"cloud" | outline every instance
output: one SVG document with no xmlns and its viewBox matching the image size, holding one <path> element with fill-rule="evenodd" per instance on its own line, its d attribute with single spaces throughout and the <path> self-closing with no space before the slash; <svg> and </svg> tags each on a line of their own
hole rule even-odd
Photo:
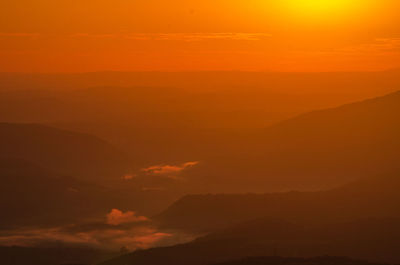
<svg viewBox="0 0 400 265">
<path fill-rule="evenodd" d="M 71 37 L 80 38 L 115 38 L 131 40 L 142 41 L 175 41 L 194 42 L 210 40 L 225 40 L 248 41 L 256 41 L 263 40 L 272 36 L 271 34 L 265 33 L 245 33 L 230 32 L 226 33 L 145 33 L 123 34 L 94 34 L 82 33 L 71 35 Z"/>
<path fill-rule="evenodd" d="M 196 42 L 214 40 L 250 41 L 260 41 L 272 37 L 272 35 L 268 33 L 247 33 L 233 32 L 211 33 L 118 33 L 114 33 L 110 34 L 106 33 L 102 33 L 98 34 L 94 33 L 77 33 L 68 35 L 56 34 L 23 33 L 23 32 L 16 33 L 0 32 L 0 37 L 57 37 L 65 37 L 79 39 L 115 39 L 122 40 L 145 41 L 171 41 Z"/>
<path fill-rule="evenodd" d="M 335 50 L 337 52 L 342 53 L 363 54 L 367 54 L 371 55 L 376 54 L 380 55 L 385 54 L 400 53 L 400 38 L 377 38 L 367 43 L 364 43 L 357 45 L 350 46 L 343 48 Z"/>
<path fill-rule="evenodd" d="M 400 52 L 400 38 L 377 38 L 379 39 L 375 39 L 374 43 L 370 44 L 369 47 L 373 49 L 385 52 Z"/>
<path fill-rule="evenodd" d="M 71 35 L 71 37 L 76 38 L 100 38 L 98 39 L 105 38 L 105 39 L 112 38 L 116 38 L 120 37 L 119 35 L 115 34 L 96 34 L 82 33 L 79 33 Z"/>
<path fill-rule="evenodd" d="M 110 213 L 107 214 L 107 224 L 112 225 L 118 225 L 127 223 L 131 223 L 147 221 L 149 219 L 143 216 L 136 216 L 135 212 L 131 211 L 123 212 L 117 209 L 112 209 Z"/>
<path fill-rule="evenodd" d="M 143 187 L 142 190 L 143 191 L 147 192 L 152 191 L 164 191 L 167 189 L 164 187 Z"/>
<path fill-rule="evenodd" d="M 190 168 L 200 163 L 197 161 L 190 161 L 192 162 L 188 162 L 178 165 L 160 165 L 152 166 L 145 168 L 141 169 L 146 173 L 152 175 L 156 175 L 167 176 L 171 177 L 173 174 L 177 174 L 181 172 L 186 169 Z"/>
<path fill-rule="evenodd" d="M 156 40 L 173 41 L 179 41 L 192 42 L 210 40 L 233 40 L 255 41 L 260 40 L 271 37 L 271 34 L 261 33 L 176 33 L 174 34 L 160 34 L 152 36 L 152 39 Z"/>
<path fill-rule="evenodd" d="M 0 37 L 37 37 L 41 35 L 37 33 L 14 33 L 0 32 Z"/>
<path fill-rule="evenodd" d="M 55 245 L 69 247 L 86 247 L 116 251 L 124 247 L 130 250 L 144 249 L 162 246 L 168 246 L 188 242 L 194 239 L 195 236 L 176 231 L 164 231 L 155 226 L 147 217 L 138 217 L 132 212 L 123 212 L 114 208 L 107 216 L 106 222 L 102 221 L 77 224 L 52 228 L 34 228 L 3 231 L 0 235 L 0 246 L 44 247 L 51 247 Z"/>
<path fill-rule="evenodd" d="M 0 235 L 0 246 L 42 247 L 49 247 L 55 245 L 69 247 L 69 246 L 97 248 L 101 249 L 118 250 L 122 247 L 126 247 L 130 250 L 143 249 L 160 246 L 172 245 L 189 241 L 193 239 L 192 235 L 184 237 L 180 235 L 169 232 L 162 232 L 155 228 L 148 226 L 139 226 L 141 227 L 121 228 L 107 228 L 76 233 L 70 232 L 63 228 L 38 229 L 10 231 L 8 235 Z"/>
<path fill-rule="evenodd" d="M 72 187 L 67 189 L 68 192 L 77 193 L 79 192 L 79 189 L 73 188 Z"/>
<path fill-rule="evenodd" d="M 123 176 L 122 179 L 125 180 L 131 180 L 135 178 L 137 176 L 134 174 L 127 174 Z"/>
<path fill-rule="evenodd" d="M 39 246 L 44 245 L 51 242 L 63 242 L 64 244 L 79 245 L 84 245 L 91 243 L 89 239 L 84 233 L 76 234 L 63 233 L 59 228 L 52 228 L 48 229 L 38 229 L 13 231 L 10 235 L 4 235 L 0 236 L 0 246 L 23 246 L 21 247 Z"/>
<path fill-rule="evenodd" d="M 113 241 L 119 245 L 127 247 L 130 249 L 134 248 L 137 249 L 145 249 L 149 248 L 153 246 L 157 246 L 158 244 L 162 245 L 161 242 L 166 239 L 174 237 L 173 236 L 173 234 L 168 233 L 158 232 L 155 230 L 150 230 L 145 233 L 140 234 L 132 237 L 132 236 L 127 235 L 122 237 L 117 238 Z"/>
</svg>

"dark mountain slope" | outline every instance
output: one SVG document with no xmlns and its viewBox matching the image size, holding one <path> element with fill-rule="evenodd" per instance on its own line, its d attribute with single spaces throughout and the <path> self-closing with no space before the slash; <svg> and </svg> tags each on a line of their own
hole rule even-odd
<svg viewBox="0 0 400 265">
<path fill-rule="evenodd" d="M 252 192 L 259 192 L 283 190 L 319 190 L 335 187 L 363 177 L 388 174 L 392 174 L 400 169 L 400 124 L 399 120 L 400 112 L 400 91 L 386 96 L 343 106 L 338 108 L 317 111 L 302 115 L 296 118 L 279 123 L 234 144 L 224 154 L 218 153 L 204 161 L 203 165 L 186 176 L 197 187 L 208 187 L 208 192 L 220 193 L 221 190 L 231 193 L 247 191 Z M 205 193 L 200 188 L 198 193 Z"/>
<path fill-rule="evenodd" d="M 290 190 L 317 190 L 344 183 L 349 180 L 377 172 L 377 168 L 390 170 L 397 162 L 399 141 L 395 138 L 399 101 L 398 93 L 381 98 L 349 105 L 339 108 L 311 113 L 272 127 L 257 133 L 259 129 L 307 111 L 329 107 L 393 91 L 398 85 L 394 72 L 377 73 L 274 74 L 252 73 L 189 73 L 185 74 L 149 73 L 99 73 L 61 76 L 55 75 L 34 75 L 23 78 L 18 75 L 0 78 L 5 90 L 0 93 L 0 120 L 14 122 L 37 122 L 97 135 L 126 151 L 137 166 L 134 173 L 139 173 L 143 167 L 160 164 L 177 164 L 189 161 L 203 161 L 195 171 L 185 173 L 186 184 L 175 182 L 173 189 L 191 193 L 220 192 L 258 192 Z M 53 87 L 74 87 L 78 90 L 49 89 Z M 46 84 L 41 91 L 31 89 L 40 87 L 40 83 Z M 155 183 L 152 187 L 160 187 L 163 183 Z"/>
<path fill-rule="evenodd" d="M 142 165 L 162 163 L 176 163 L 193 159 L 211 162 L 211 157 L 217 153 L 223 155 L 239 152 L 240 146 L 233 145 L 242 138 L 247 137 L 246 133 L 311 110 L 330 107 L 394 91 L 400 82 L 394 73 L 387 72 L 365 73 L 254 73 L 232 72 L 154 73 L 103 72 L 79 74 L 14 74 L 0 73 L 0 121 L 44 123 L 76 131 L 80 131 L 99 136 L 131 154 L 134 160 Z M 200 175 L 213 174 L 213 167 L 208 167 Z M 231 177 L 233 172 L 228 172 L 225 177 Z M 196 184 L 189 188 L 194 189 L 200 186 Z M 219 193 L 224 187 L 218 186 Z"/>
<path fill-rule="evenodd" d="M 53 128 L 35 124 L 20 124 L 0 123 L 0 157 L 11 157 L 20 158 L 64 175 L 76 176 L 82 179 L 89 180 L 103 181 L 112 178 L 119 178 L 129 171 L 129 163 L 125 156 L 108 143 L 93 136 Z"/>
<path fill-rule="evenodd" d="M 121 202 L 126 197 L 119 198 L 108 189 L 100 186 L 80 181 L 70 177 L 65 177 L 36 166 L 31 163 L 17 159 L 0 159 L 0 211 L 3 213 L 0 222 L 1 229 L 23 226 L 32 226 L 36 225 L 45 226 L 55 226 L 94 217 L 102 216 L 114 207 L 121 206 Z"/>
<path fill-rule="evenodd" d="M 387 220 L 365 220 L 349 223 L 334 224 L 327 226 L 303 226 L 276 220 L 266 219 L 261 219 L 245 223 L 200 238 L 190 243 L 166 248 L 158 248 L 134 252 L 128 255 L 103 263 L 101 265 L 143 265 L 147 264 L 158 265 L 197 265 L 218 263 L 247 257 L 268 256 L 275 255 L 305 257 L 326 255 L 345 256 L 383 262 L 400 262 L 400 256 L 397 247 L 399 243 L 400 230 L 398 225 L 399 219 Z"/>
<path fill-rule="evenodd" d="M 378 175 L 384 173 L 397 172 L 400 168 L 400 137 L 400 124 L 399 120 L 400 110 L 400 91 L 386 96 L 343 106 L 339 108 L 313 112 L 279 124 L 268 129 L 263 136 L 264 141 L 259 142 L 261 156 L 266 179 L 270 178 L 280 178 L 281 182 L 292 181 L 301 186 L 307 183 L 315 183 L 321 187 L 331 184 L 338 184 L 351 178 L 356 179 L 361 177 Z"/>
<path fill-rule="evenodd" d="M 217 264 L 220 265 L 279 265 L 298 265 L 302 264 L 307 265 L 369 265 L 374 264 L 365 261 L 357 260 L 353 260 L 348 258 L 340 257 L 322 256 L 324 257 L 308 258 L 294 258 L 272 257 L 251 257 L 240 260 Z"/>
<path fill-rule="evenodd" d="M 21 159 L 0 157 L 0 210 L 2 214 L 0 220 L 0 230 L 22 227 L 54 227 L 74 223 L 80 223 L 93 220 L 105 221 L 106 215 L 113 209 L 129 210 L 134 211 L 139 215 L 151 215 L 170 204 L 175 198 L 175 194 L 160 194 L 159 192 L 135 190 L 130 187 L 122 188 L 105 186 L 95 183 L 83 181 L 79 179 L 62 175 Z"/>
<path fill-rule="evenodd" d="M 0 247 L 0 259 L 2 265 L 62 265 L 73 264 L 77 265 L 92 264 L 113 256 L 112 254 L 99 250 L 80 248 L 38 248 L 16 247 Z"/>
<path fill-rule="evenodd" d="M 400 243 L 400 215 L 398 209 L 400 182 L 398 174 L 382 177 L 366 178 L 333 190 L 317 192 L 299 192 L 258 195 L 220 195 L 188 196 L 179 201 L 158 218 L 171 226 L 197 231 L 215 231 L 190 243 L 167 248 L 159 248 L 136 252 L 104 263 L 104 265 L 140 265 L 145 264 L 182 265 L 191 264 L 195 265 L 210 264 L 248 257 L 274 255 L 306 257 L 324 255 L 346 256 L 382 262 L 400 262 L 400 256 L 397 247 Z"/>
<path fill-rule="evenodd" d="M 245 221 L 261 217 L 270 217 L 305 223 L 322 223 L 347 221 L 359 218 L 382 217 L 388 218 L 393 217 L 400 218 L 400 213 L 397 208 L 400 200 L 400 174 L 393 174 L 385 176 L 370 177 L 353 182 L 342 187 L 326 191 L 314 192 L 293 192 L 264 194 L 190 195 L 180 199 L 157 217 L 160 223 L 169 228 L 175 228 L 197 232 L 208 232 Z"/>
</svg>

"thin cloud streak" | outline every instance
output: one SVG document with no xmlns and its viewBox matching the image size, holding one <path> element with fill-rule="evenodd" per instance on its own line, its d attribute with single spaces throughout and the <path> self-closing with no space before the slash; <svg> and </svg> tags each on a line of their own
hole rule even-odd
<svg viewBox="0 0 400 265">
<path fill-rule="evenodd" d="M 377 38 L 375 39 L 369 43 L 365 43 L 358 45 L 347 47 L 340 49 L 337 50 L 337 52 L 351 53 L 372 54 L 396 53 L 400 53 L 400 38 Z"/>
<path fill-rule="evenodd" d="M 178 165 L 160 165 L 152 166 L 145 168 L 142 169 L 143 172 L 150 175 L 158 175 L 171 177 L 171 175 L 179 173 L 186 169 L 190 168 L 199 164 L 199 162 L 197 161 L 190 161 L 192 162 L 188 162 Z"/>
<path fill-rule="evenodd" d="M 0 37 L 37 37 L 41 36 L 41 34 L 35 33 L 14 33 L 0 32 Z"/>
<path fill-rule="evenodd" d="M 71 35 L 71 37 L 80 38 L 114 38 L 131 40 L 142 41 L 173 41 L 194 42 L 212 40 L 225 40 L 248 41 L 258 41 L 266 39 L 272 37 L 272 35 L 267 33 L 239 33 L 232 32 L 228 33 L 146 33 L 124 34 L 94 34 L 82 33 Z"/>
</svg>

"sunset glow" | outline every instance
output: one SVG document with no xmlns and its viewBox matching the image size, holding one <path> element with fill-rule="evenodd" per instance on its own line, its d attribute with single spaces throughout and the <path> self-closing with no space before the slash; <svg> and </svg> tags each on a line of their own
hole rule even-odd
<svg viewBox="0 0 400 265">
<path fill-rule="evenodd" d="M 336 20 L 347 19 L 342 16 L 351 15 L 356 15 L 360 10 L 365 9 L 365 5 L 369 2 L 368 1 L 350 0 L 283 0 L 282 2 L 289 10 L 290 8 L 292 12 L 305 17 L 307 16 L 311 19 L 315 18 L 322 19 L 320 18 L 330 19 L 334 16 Z"/>
<path fill-rule="evenodd" d="M 400 265 L 400 0 L 0 0 L 0 213 L 0 265 L 361 265 Z"/>
<path fill-rule="evenodd" d="M 151 0 L 145 2 L 117 0 L 112 3 L 106 0 L 77 2 L 62 0 L 55 2 L 50 0 L 30 1 L 19 0 L 2 2 L 0 29 L 0 71 L 47 72 L 77 72 L 110 70 L 137 71 L 178 71 L 217 70 L 270 71 L 374 71 L 400 67 L 400 19 L 396 12 L 400 6 L 399 0 L 282 0 L 278 1 L 256 0 L 247 1 L 175 0 L 171 1 Z"/>
</svg>

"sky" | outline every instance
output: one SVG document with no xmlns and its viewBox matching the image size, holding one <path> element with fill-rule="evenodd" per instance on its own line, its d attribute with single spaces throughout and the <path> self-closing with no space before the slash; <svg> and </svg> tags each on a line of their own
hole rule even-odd
<svg viewBox="0 0 400 265">
<path fill-rule="evenodd" d="M 56 0 L 15 0 L 0 2 L 0 72 L 81 72 L 104 71 L 266 71 L 377 71 L 400 67 L 400 18 L 397 14 L 400 8 L 400 1 L 396 0 L 168 0 Z"/>
</svg>

